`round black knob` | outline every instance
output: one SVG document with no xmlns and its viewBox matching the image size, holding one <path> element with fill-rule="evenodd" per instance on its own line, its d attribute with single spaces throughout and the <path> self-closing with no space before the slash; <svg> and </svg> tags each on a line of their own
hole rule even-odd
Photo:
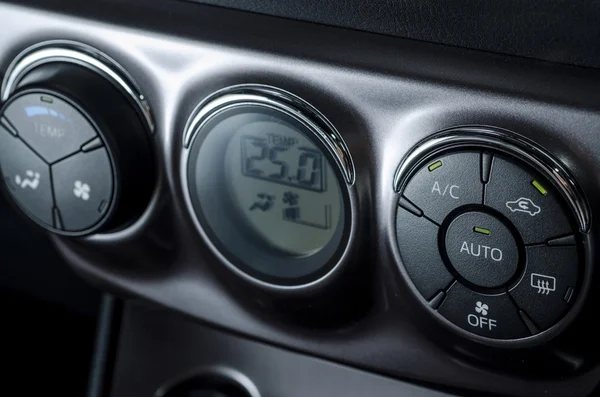
<svg viewBox="0 0 600 397">
<path fill-rule="evenodd" d="M 79 236 L 122 227 L 135 218 L 144 208 L 151 195 L 155 178 L 148 126 L 143 116 L 119 86 L 108 77 L 81 65 L 64 62 L 53 62 L 37 66 L 21 77 L 0 112 L 0 165 L 5 185 L 10 195 L 25 214 L 44 228 L 59 234 Z"/>
</svg>

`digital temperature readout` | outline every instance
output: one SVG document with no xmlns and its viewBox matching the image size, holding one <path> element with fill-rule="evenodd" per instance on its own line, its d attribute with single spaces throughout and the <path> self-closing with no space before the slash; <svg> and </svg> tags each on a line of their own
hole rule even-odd
<svg viewBox="0 0 600 397">
<path fill-rule="evenodd" d="M 234 132 L 224 157 L 227 182 L 235 207 L 247 225 L 259 236 L 274 247 L 290 255 L 307 255 L 317 252 L 335 233 L 341 214 L 341 193 L 338 180 L 325 152 L 320 149 L 316 143 L 297 129 L 288 124 L 269 120 L 247 123 Z"/>
<path fill-rule="evenodd" d="M 268 134 L 264 137 L 246 135 L 241 138 L 242 175 L 276 183 L 319 192 L 326 190 L 326 179 L 324 169 L 323 156 L 319 150 L 299 145 L 298 138 L 274 134 Z"/>
<path fill-rule="evenodd" d="M 336 149 L 329 146 L 322 132 L 309 127 L 315 124 L 306 121 L 297 114 L 266 106 L 243 103 L 236 106 L 221 108 L 198 129 L 190 147 L 188 174 L 191 200 L 202 226 L 211 233 L 206 236 L 227 259 L 232 258 L 231 265 L 252 276 L 271 282 L 290 284 L 325 274 L 336 261 L 335 257 L 344 238 L 347 222 L 344 204 L 345 184 L 333 158 Z"/>
</svg>

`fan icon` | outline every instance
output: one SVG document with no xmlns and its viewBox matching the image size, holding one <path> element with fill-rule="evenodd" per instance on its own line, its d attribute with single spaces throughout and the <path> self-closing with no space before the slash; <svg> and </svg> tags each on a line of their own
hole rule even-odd
<svg viewBox="0 0 600 397">
<path fill-rule="evenodd" d="M 73 192 L 76 197 L 80 198 L 85 201 L 89 200 L 90 197 L 90 193 L 91 189 L 89 185 L 78 180 L 76 182 L 75 180 Z"/>
<path fill-rule="evenodd" d="M 488 313 L 489 307 L 488 305 L 481 302 L 482 301 L 477 301 L 476 304 L 475 310 L 476 312 L 481 314 L 485 317 Z"/>
<path fill-rule="evenodd" d="M 283 197 L 283 201 L 284 203 L 289 205 L 290 206 L 296 206 L 298 203 L 299 199 L 299 195 L 293 192 L 289 191 L 284 193 Z"/>
</svg>

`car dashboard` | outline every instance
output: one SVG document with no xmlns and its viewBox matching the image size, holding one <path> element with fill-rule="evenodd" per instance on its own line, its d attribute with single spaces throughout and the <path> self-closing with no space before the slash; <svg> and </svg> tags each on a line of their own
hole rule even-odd
<svg viewBox="0 0 600 397">
<path fill-rule="evenodd" d="M 392 25 L 387 14 L 357 27 L 348 9 L 319 13 L 311 4 L 292 9 L 265 2 L 211 5 L 182 1 L 0 2 L 0 101 L 0 164 L 7 201 L 32 230 L 44 231 L 66 265 L 106 295 L 97 338 L 89 396 L 393 396 L 499 395 L 514 396 L 589 396 L 600 383 L 599 348 L 595 330 L 599 194 L 600 144 L 596 135 L 600 123 L 599 78 L 593 51 L 573 60 L 577 45 L 561 52 L 532 52 L 522 45 L 491 46 L 487 31 L 478 43 L 472 32 L 458 38 L 452 33 L 427 43 L 423 32 Z M 541 27 L 528 36 L 532 41 L 544 33 Z M 427 18 L 428 25 L 441 17 L 437 11 Z"/>
</svg>

